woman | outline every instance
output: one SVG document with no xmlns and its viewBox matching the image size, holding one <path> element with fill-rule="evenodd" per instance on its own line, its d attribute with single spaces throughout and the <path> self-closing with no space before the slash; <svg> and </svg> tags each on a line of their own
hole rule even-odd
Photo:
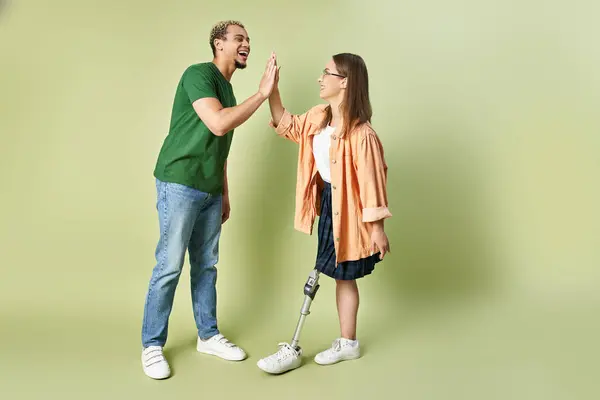
<svg viewBox="0 0 600 400">
<path fill-rule="evenodd" d="M 387 236 L 384 231 L 384 219 L 392 216 L 388 208 L 386 188 L 387 170 L 381 143 L 370 123 L 372 113 L 368 90 L 368 72 L 363 59 L 357 55 L 345 53 L 335 55 L 327 64 L 319 80 L 321 98 L 329 104 L 316 106 L 301 115 L 292 115 L 283 107 L 278 88 L 278 74 L 275 87 L 269 99 L 272 118 L 270 125 L 275 128 L 277 134 L 299 144 L 299 151 L 296 196 L 295 229 L 310 234 L 315 218 L 319 214 L 318 245 L 315 268 L 321 273 L 336 280 L 336 297 L 341 335 L 333 343 L 332 347 L 318 354 L 314 359 L 318 364 L 327 365 L 360 357 L 360 349 L 356 334 L 356 326 L 359 296 L 356 280 L 372 273 L 376 265 L 390 250 Z M 300 366 L 302 350 L 283 342 L 278 352 L 259 361 L 258 366 L 268 373 L 281 373 Z"/>
</svg>

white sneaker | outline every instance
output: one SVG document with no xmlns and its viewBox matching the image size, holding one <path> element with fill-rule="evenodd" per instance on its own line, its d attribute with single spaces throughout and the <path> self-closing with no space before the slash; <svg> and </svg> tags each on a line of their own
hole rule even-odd
<svg viewBox="0 0 600 400">
<path fill-rule="evenodd" d="M 247 356 L 244 350 L 232 343 L 221 334 L 217 334 L 209 339 L 205 340 L 198 338 L 197 343 L 197 351 L 203 353 L 217 356 L 226 360 L 233 361 L 239 361 L 244 360 Z"/>
<path fill-rule="evenodd" d="M 333 343 L 331 348 L 320 353 L 315 356 L 315 362 L 321 365 L 327 365 L 334 364 L 341 361 L 356 359 L 360 357 L 360 349 L 358 340 L 350 340 L 343 338 L 337 338 Z"/>
<path fill-rule="evenodd" d="M 280 374 L 299 367 L 301 364 L 302 349 L 295 350 L 289 343 L 279 343 L 280 348 L 277 352 L 269 356 L 258 361 L 257 366 L 262 370 L 268 373 L 275 374 Z"/>
<path fill-rule="evenodd" d="M 144 373 L 149 377 L 153 379 L 164 379 L 169 377 L 171 372 L 169 365 L 163 354 L 163 349 L 159 346 L 150 346 L 142 350 L 142 362 Z"/>
</svg>

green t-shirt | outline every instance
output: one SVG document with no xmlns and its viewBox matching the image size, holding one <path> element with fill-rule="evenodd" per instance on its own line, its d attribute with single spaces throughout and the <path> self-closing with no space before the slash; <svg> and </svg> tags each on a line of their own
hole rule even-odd
<svg viewBox="0 0 600 400">
<path fill-rule="evenodd" d="M 233 136 L 233 130 L 222 136 L 217 136 L 211 132 L 198 116 L 191 103 L 201 98 L 217 98 L 225 108 L 236 106 L 236 101 L 231 83 L 226 80 L 214 63 L 208 62 L 192 65 L 186 69 L 179 82 L 176 92 L 173 105 L 169 132 L 160 151 L 154 172 L 154 176 L 162 181 L 182 184 L 210 194 L 219 194 L 223 192 L 224 178 L 224 166 L 228 156 Z"/>
</svg>

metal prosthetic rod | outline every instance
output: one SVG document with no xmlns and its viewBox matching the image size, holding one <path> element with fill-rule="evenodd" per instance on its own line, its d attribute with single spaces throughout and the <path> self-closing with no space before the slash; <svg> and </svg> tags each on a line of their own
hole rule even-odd
<svg viewBox="0 0 600 400">
<path fill-rule="evenodd" d="M 318 282 L 319 277 L 319 273 L 315 268 L 309 275 L 304 287 L 304 292 L 305 296 L 303 304 L 300 313 L 300 317 L 298 321 L 291 345 L 294 348 L 298 348 L 300 334 L 306 318 L 310 313 L 310 306 L 317 292 L 319 287 Z"/>
</svg>

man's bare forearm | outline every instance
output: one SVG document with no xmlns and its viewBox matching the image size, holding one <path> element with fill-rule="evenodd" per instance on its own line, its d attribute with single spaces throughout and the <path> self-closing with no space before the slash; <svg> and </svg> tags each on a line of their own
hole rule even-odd
<svg viewBox="0 0 600 400">
<path fill-rule="evenodd" d="M 232 130 L 238 127 L 249 119 L 253 115 L 266 99 L 262 94 L 256 93 L 239 105 L 234 107 L 224 108 L 218 112 L 219 120 L 219 133 L 214 133 L 221 136 L 226 134 Z"/>
<path fill-rule="evenodd" d="M 261 105 L 265 101 L 267 97 L 259 92 L 258 92 L 237 106 L 224 108 L 218 99 L 214 98 L 206 98 L 195 101 L 193 106 L 198 116 L 205 124 L 212 133 L 218 136 L 222 136 L 238 127 L 250 118 L 250 117 Z"/>
</svg>

